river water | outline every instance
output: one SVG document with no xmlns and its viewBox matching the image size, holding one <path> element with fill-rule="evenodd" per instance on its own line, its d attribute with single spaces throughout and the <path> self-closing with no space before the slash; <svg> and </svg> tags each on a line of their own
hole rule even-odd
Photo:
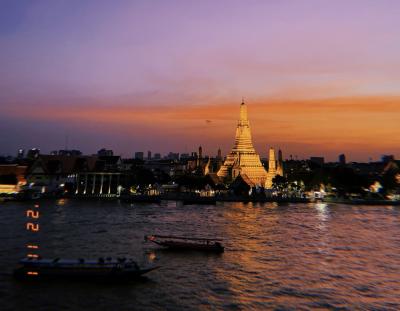
<svg viewBox="0 0 400 311">
<path fill-rule="evenodd" d="M 14 280 L 10 274 L 17 261 L 25 255 L 25 243 L 31 237 L 25 229 L 25 212 L 31 203 L 0 203 L 0 270 L 0 310 L 207 310 L 212 309 L 253 310 L 277 309 L 284 310 L 335 309 L 400 310 L 400 207 L 382 206 L 351 206 L 335 204 L 263 204 L 221 203 L 214 206 L 184 206 L 173 201 L 160 204 L 129 204 L 114 202 L 96 202 L 61 200 L 41 203 L 39 243 L 42 257 L 93 258 L 112 256 L 134 258 L 140 263 L 150 262 L 163 267 L 152 272 L 143 280 L 127 284 L 101 284 L 54 281 L 38 283 L 25 283 Z M 221 255 L 197 253 L 178 253 L 161 250 L 143 240 L 143 235 L 152 233 L 223 238 L 226 251 Z"/>
</svg>

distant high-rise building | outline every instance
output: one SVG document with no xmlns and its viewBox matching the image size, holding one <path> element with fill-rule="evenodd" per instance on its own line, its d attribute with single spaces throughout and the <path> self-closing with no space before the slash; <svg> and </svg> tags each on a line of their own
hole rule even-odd
<svg viewBox="0 0 400 311">
<path fill-rule="evenodd" d="M 76 150 L 75 149 L 71 150 L 60 150 L 58 151 L 58 155 L 67 156 L 78 156 L 82 155 L 82 152 L 80 150 Z"/>
<path fill-rule="evenodd" d="M 152 159 L 152 155 L 151 151 L 148 151 L 147 154 L 147 160 L 151 160 Z"/>
<path fill-rule="evenodd" d="M 23 159 L 25 154 L 25 150 L 23 149 L 19 149 L 17 153 L 17 158 L 19 159 Z"/>
<path fill-rule="evenodd" d="M 167 159 L 172 160 L 179 160 L 179 153 L 169 152 L 167 156 L 166 157 Z"/>
<path fill-rule="evenodd" d="M 180 155 L 180 159 L 182 160 L 186 160 L 190 158 L 190 155 L 187 153 L 183 153 Z"/>
<path fill-rule="evenodd" d="M 345 165 L 346 163 L 346 159 L 345 154 L 340 154 L 338 158 L 339 162 L 341 165 Z"/>
<path fill-rule="evenodd" d="M 40 154 L 40 149 L 36 148 L 31 148 L 33 149 L 28 150 L 27 154 L 27 158 L 30 159 L 34 159 L 38 158 L 38 157 Z"/>
<path fill-rule="evenodd" d="M 222 159 L 222 153 L 220 148 L 219 147 L 217 154 L 217 159 L 220 160 Z"/>
<path fill-rule="evenodd" d="M 198 168 L 201 164 L 203 156 L 202 153 L 202 148 L 203 147 L 199 146 L 198 151 L 197 166 Z"/>
<path fill-rule="evenodd" d="M 144 160 L 144 153 L 142 152 L 135 152 L 135 159 L 140 160 Z"/>
<path fill-rule="evenodd" d="M 160 160 L 161 158 L 161 154 L 159 153 L 155 153 L 153 159 L 156 160 Z"/>
<path fill-rule="evenodd" d="M 113 150 L 110 150 L 103 148 L 101 149 L 97 152 L 98 157 L 99 156 L 112 156 L 114 155 Z"/>
</svg>

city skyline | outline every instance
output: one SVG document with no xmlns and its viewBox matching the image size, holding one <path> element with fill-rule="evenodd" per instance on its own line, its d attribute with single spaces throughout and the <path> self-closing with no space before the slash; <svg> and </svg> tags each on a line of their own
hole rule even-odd
<svg viewBox="0 0 400 311">
<path fill-rule="evenodd" d="M 200 144 L 207 155 L 215 156 L 220 147 L 223 154 L 229 151 L 234 142 L 233 137 L 234 132 L 231 127 L 235 127 L 237 122 L 238 104 L 234 106 L 228 105 L 209 107 L 193 107 L 196 112 L 194 117 L 187 119 L 184 123 L 185 130 L 191 127 L 213 137 L 215 141 L 203 143 L 204 139 L 199 138 L 198 142 L 192 141 L 182 146 L 182 141 L 186 139 L 190 141 L 185 132 L 179 132 L 183 127 L 173 128 L 176 119 L 185 114 L 185 110 L 171 113 L 174 118 L 168 125 L 168 129 L 172 132 L 165 131 L 153 139 L 159 144 L 149 140 L 144 131 L 152 126 L 146 122 L 150 112 L 159 116 L 163 115 L 167 111 L 157 108 L 143 107 L 139 114 L 137 108 L 134 112 L 127 107 L 118 115 L 118 122 L 124 126 L 137 116 L 143 122 L 138 125 L 143 126 L 139 143 L 132 140 L 129 145 L 122 141 L 115 143 L 97 143 L 91 144 L 90 137 L 83 137 L 71 135 L 69 131 L 61 132 L 54 139 L 52 145 L 40 144 L 41 139 L 35 140 L 35 136 L 22 136 L 28 143 L 24 145 L 15 145 L 17 149 L 2 153 L 6 155 L 14 155 L 19 148 L 28 149 L 37 147 L 44 153 L 49 153 L 54 150 L 63 149 L 78 149 L 87 154 L 91 154 L 102 148 L 111 149 L 117 154 L 128 158 L 138 151 L 166 154 L 170 152 L 189 153 L 196 151 Z M 292 128 L 287 126 L 287 120 L 270 122 L 270 141 L 263 140 L 262 130 L 263 126 L 263 119 L 259 118 L 260 113 L 253 112 L 252 108 L 263 110 L 270 108 L 262 105 L 249 106 L 252 113 L 250 119 L 254 132 L 254 144 L 262 158 L 267 158 L 269 147 L 283 150 L 285 159 L 293 158 L 306 159 L 312 156 L 323 156 L 329 161 L 337 161 L 339 154 L 345 153 L 348 160 L 364 162 L 380 160 L 382 155 L 389 154 L 399 154 L 389 147 L 380 149 L 370 141 L 357 142 L 357 136 L 346 135 L 348 140 L 335 141 L 334 148 L 317 149 L 313 143 L 286 141 L 284 134 L 288 135 Z M 353 110 L 354 106 L 346 104 L 345 98 L 343 104 L 327 101 L 328 105 L 324 108 L 331 111 L 329 118 L 335 117 L 337 122 L 342 122 L 341 125 L 346 125 L 346 121 L 343 117 L 342 110 Z M 52 114 L 55 119 L 59 116 L 74 123 L 85 121 L 87 116 L 80 106 L 75 112 L 72 108 L 67 112 L 60 112 Z M 226 113 L 219 119 L 220 125 L 215 125 L 212 120 L 205 119 L 210 109 L 219 109 L 215 113 Z M 361 102 L 365 109 L 364 114 L 375 115 L 379 108 L 366 102 Z M 345 142 L 352 143 L 352 138 L 361 147 L 366 147 L 357 153 L 342 145 Z M 388 137 L 391 141 L 396 139 L 388 133 L 382 133 L 382 129 L 377 129 L 374 139 L 382 145 L 383 139 L 379 135 Z M 99 115 L 98 121 L 102 118 L 110 124 L 113 120 L 110 116 L 109 108 L 104 108 Z M 169 135 L 176 144 L 160 148 L 153 145 L 159 145 L 165 139 L 165 135 Z M 315 103 L 310 102 L 307 110 L 301 112 L 299 107 L 292 106 L 293 110 L 304 115 L 311 113 Z M 115 131 L 110 131 L 110 141 L 116 138 Z M 278 107 L 276 103 L 278 110 L 275 114 L 281 113 L 285 107 Z M 327 121 L 314 119 L 314 126 L 318 126 L 320 121 Z M 387 101 L 388 106 L 397 104 L 393 101 Z M 31 116 L 41 118 L 42 112 Z M 394 117 L 387 113 L 389 119 Z M 365 127 L 372 126 L 366 122 Z M 316 137 L 322 133 L 315 132 Z M 201 126 L 204 121 L 207 126 Z"/>
<path fill-rule="evenodd" d="M 127 157 L 137 151 L 170 152 L 192 152 L 201 144 L 207 154 L 214 155 L 220 146 L 225 155 L 232 147 L 239 103 L 243 96 L 249 108 L 255 147 L 264 159 L 270 146 L 282 149 L 286 159 L 290 154 L 303 158 L 323 156 L 330 161 L 337 160 L 338 154 L 345 153 L 348 161 L 378 160 L 384 154 L 400 155 L 399 133 L 400 104 L 399 21 L 400 4 L 395 1 L 384 1 L 380 4 L 370 1 L 323 3 L 318 1 L 274 2 L 255 1 L 250 4 L 238 2 L 158 2 L 150 3 L 126 1 L 111 4 L 105 1 L 72 2 L 52 1 L 3 1 L 0 5 L 0 153 L 15 155 L 16 149 L 38 147 L 45 152 L 65 148 L 65 136 L 69 141 L 69 147 L 91 154 L 104 146 Z"/>
</svg>

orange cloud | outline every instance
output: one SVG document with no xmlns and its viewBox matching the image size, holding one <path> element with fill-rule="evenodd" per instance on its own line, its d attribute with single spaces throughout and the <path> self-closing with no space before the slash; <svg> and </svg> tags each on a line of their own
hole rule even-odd
<svg viewBox="0 0 400 311">
<path fill-rule="evenodd" d="M 363 156 L 366 161 L 370 155 L 375 158 L 384 153 L 400 154 L 400 128 L 398 124 L 400 117 L 400 97 L 377 96 L 375 97 L 356 97 L 300 100 L 260 99 L 254 102 L 248 102 L 249 116 L 252 127 L 253 139 L 261 154 L 266 154 L 267 145 L 281 146 L 287 154 L 297 154 L 304 157 L 314 153 L 334 157 L 342 151 L 354 157 Z M 210 104 L 200 105 L 132 106 L 128 104 L 64 106 L 43 105 L 38 109 L 31 110 L 9 109 L 3 113 L 9 116 L 41 121 L 52 120 L 71 123 L 78 127 L 88 124 L 103 124 L 107 130 L 126 135 L 146 135 L 150 137 L 154 135 L 185 144 L 201 145 L 215 151 L 221 145 L 226 153 L 233 143 L 235 128 L 239 110 L 239 103 L 228 103 L 222 100 Z"/>
</svg>

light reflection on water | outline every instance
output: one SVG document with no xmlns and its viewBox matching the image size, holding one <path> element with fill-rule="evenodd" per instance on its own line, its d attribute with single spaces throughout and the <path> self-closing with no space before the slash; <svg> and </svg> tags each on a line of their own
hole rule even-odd
<svg viewBox="0 0 400 311">
<path fill-rule="evenodd" d="M 42 310 L 102 310 L 114 308 L 120 310 L 147 309 L 155 310 L 174 309 L 263 309 L 284 307 L 299 309 L 323 308 L 366 309 L 400 309 L 400 207 L 349 206 L 320 203 L 310 204 L 279 204 L 227 203 L 211 206 L 187 206 L 174 202 L 163 202 L 159 205 L 125 204 L 114 202 L 83 202 L 67 200 L 42 204 L 40 243 L 43 257 L 82 257 L 119 256 L 134 257 L 140 262 L 151 262 L 163 267 L 149 274 L 148 280 L 127 285 L 82 284 L 57 282 L 34 285 L 19 283 L 4 274 L 0 279 L 1 310 L 32 309 L 40 305 Z M 23 254 L 27 236 L 24 227 L 26 203 L 7 203 L 0 208 L 1 225 L 0 240 L 3 250 L 0 254 L 0 267 L 2 271 L 8 271 Z M 224 238 L 226 253 L 219 255 L 196 253 L 178 253 L 161 250 L 143 241 L 143 236 L 151 233 Z"/>
</svg>

